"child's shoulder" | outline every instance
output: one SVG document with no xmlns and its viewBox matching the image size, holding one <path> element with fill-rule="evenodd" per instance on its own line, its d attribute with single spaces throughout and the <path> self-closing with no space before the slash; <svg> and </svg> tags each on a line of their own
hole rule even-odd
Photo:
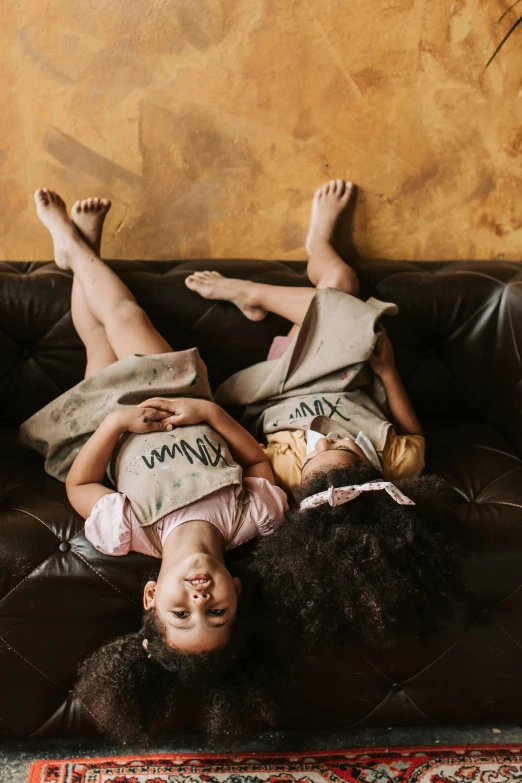
<svg viewBox="0 0 522 783">
<path fill-rule="evenodd" d="M 94 506 L 85 522 L 85 536 L 98 550 L 105 554 L 119 556 L 126 554 L 131 548 L 133 517 L 132 511 L 125 495 L 117 492 L 111 492 L 101 497 Z"/>
</svg>

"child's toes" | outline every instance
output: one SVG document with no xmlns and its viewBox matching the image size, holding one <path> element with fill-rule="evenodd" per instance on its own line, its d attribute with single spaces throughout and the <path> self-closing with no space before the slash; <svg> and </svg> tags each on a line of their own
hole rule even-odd
<svg viewBox="0 0 522 783">
<path fill-rule="evenodd" d="M 354 185 L 350 182 L 349 182 L 345 184 L 345 185 L 344 191 L 340 201 L 346 202 L 348 201 L 352 192 L 353 186 Z"/>
<path fill-rule="evenodd" d="M 37 189 L 34 195 L 34 199 L 36 203 L 40 203 L 47 204 L 48 202 L 47 195 L 45 191 L 45 189 Z"/>
</svg>

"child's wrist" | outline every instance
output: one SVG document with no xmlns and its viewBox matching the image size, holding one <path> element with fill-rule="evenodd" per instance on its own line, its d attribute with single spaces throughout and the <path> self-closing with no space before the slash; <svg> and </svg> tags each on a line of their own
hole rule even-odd
<svg viewBox="0 0 522 783">
<path fill-rule="evenodd" d="M 381 369 L 377 373 L 381 379 L 381 381 L 385 384 L 390 381 L 395 380 L 398 376 L 397 370 L 394 364 Z"/>
<path fill-rule="evenodd" d="M 204 419 L 208 424 L 212 426 L 220 417 L 224 412 L 217 404 L 211 401 L 204 401 Z"/>
<path fill-rule="evenodd" d="M 113 411 L 106 416 L 102 424 L 103 427 L 108 431 L 119 432 L 120 434 L 128 430 L 128 422 L 126 419 L 126 410 L 116 410 L 118 411 Z"/>
</svg>

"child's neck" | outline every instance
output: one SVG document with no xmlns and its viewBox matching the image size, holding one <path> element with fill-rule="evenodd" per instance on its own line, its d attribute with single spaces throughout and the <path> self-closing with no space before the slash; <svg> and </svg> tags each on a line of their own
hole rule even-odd
<svg viewBox="0 0 522 783">
<path fill-rule="evenodd" d="M 173 559 L 180 560 L 188 556 L 199 553 L 209 555 L 223 562 L 224 558 L 225 542 L 222 535 L 216 526 L 207 521 L 196 520 L 181 524 L 172 531 L 168 536 L 163 547 L 163 565 L 167 566 Z"/>
</svg>

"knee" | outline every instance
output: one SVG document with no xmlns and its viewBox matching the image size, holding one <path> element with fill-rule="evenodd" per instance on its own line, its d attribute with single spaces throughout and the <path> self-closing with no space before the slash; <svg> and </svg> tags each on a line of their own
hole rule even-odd
<svg viewBox="0 0 522 783">
<path fill-rule="evenodd" d="M 327 278 L 323 278 L 317 288 L 327 287 L 336 289 L 353 296 L 357 297 L 359 293 L 359 282 L 356 274 L 351 267 L 344 265 L 343 266 L 330 273 Z"/>
<path fill-rule="evenodd" d="M 117 322 L 119 328 L 136 328 L 143 324 L 149 324 L 149 318 L 143 309 L 134 300 L 124 300 L 116 305 L 113 309 L 110 317 L 113 322 Z"/>
<path fill-rule="evenodd" d="M 352 268 L 345 268 L 339 274 L 337 287 L 344 292 L 356 297 L 358 296 L 360 287 L 358 277 Z"/>
</svg>

